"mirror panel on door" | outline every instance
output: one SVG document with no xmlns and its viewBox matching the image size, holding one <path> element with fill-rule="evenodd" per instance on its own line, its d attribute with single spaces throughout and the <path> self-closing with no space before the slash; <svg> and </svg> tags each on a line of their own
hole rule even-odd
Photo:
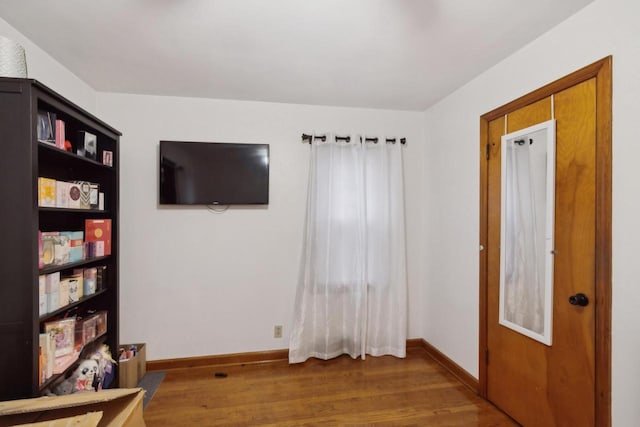
<svg viewBox="0 0 640 427">
<path fill-rule="evenodd" d="M 548 345 L 552 342 L 553 265 L 555 193 L 555 119 L 502 136 L 501 189 L 501 231 L 499 323 L 529 337 Z"/>
</svg>

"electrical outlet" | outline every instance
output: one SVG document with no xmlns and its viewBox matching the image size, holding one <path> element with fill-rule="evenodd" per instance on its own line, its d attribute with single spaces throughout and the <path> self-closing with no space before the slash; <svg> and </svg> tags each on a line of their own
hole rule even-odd
<svg viewBox="0 0 640 427">
<path fill-rule="evenodd" d="M 281 325 L 275 325 L 274 328 L 274 338 L 282 338 L 283 326 Z"/>
</svg>

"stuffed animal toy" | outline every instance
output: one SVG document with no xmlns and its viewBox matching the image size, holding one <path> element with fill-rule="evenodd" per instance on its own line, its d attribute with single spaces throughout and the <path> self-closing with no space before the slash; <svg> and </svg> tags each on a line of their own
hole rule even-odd
<svg viewBox="0 0 640 427">
<path fill-rule="evenodd" d="M 55 386 L 52 390 L 47 393 L 49 395 L 66 395 L 70 394 L 74 392 L 74 379 L 68 378 L 63 381 Z"/>
<path fill-rule="evenodd" d="M 96 391 L 94 384 L 98 371 L 98 361 L 91 359 L 87 360 L 82 360 L 77 368 L 74 373 L 76 380 L 74 388 L 75 388 L 75 391 Z"/>
<path fill-rule="evenodd" d="M 109 346 L 103 345 L 93 353 L 90 358 L 97 361 L 98 365 L 98 371 L 94 382 L 95 388 L 98 391 L 109 386 L 115 374 L 113 366 L 115 362 L 112 357 L 108 347 Z"/>
<path fill-rule="evenodd" d="M 53 389 L 47 389 L 44 394 L 65 395 L 78 392 L 91 391 L 99 391 L 108 386 L 113 379 L 115 373 L 114 366 L 115 362 L 112 358 L 108 346 L 103 345 L 86 359 L 80 360 L 77 367 L 68 378 L 53 387 Z"/>
<path fill-rule="evenodd" d="M 98 361 L 91 359 L 87 360 L 81 360 L 78 366 L 71 375 L 59 384 L 52 390 L 55 395 L 64 395 L 77 392 L 90 391 L 96 391 L 94 384 L 97 376 L 98 368 Z"/>
</svg>

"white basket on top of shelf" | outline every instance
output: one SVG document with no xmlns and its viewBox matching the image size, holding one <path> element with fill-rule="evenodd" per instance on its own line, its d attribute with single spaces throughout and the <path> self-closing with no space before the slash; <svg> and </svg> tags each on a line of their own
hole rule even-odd
<svg viewBox="0 0 640 427">
<path fill-rule="evenodd" d="M 8 77 L 27 78 L 27 68 L 26 57 L 24 49 L 21 45 L 6 37 L 0 36 L 0 77 Z"/>
</svg>

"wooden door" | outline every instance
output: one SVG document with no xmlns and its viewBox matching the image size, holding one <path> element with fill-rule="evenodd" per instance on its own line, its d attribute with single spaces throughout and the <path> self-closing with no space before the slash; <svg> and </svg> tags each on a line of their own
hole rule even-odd
<svg viewBox="0 0 640 427">
<path fill-rule="evenodd" d="M 597 360 L 606 355 L 608 341 L 596 341 L 596 331 L 601 330 L 605 319 L 598 323 L 596 313 L 610 317 L 610 311 L 597 310 L 599 304 L 610 305 L 610 272 L 608 281 L 609 293 L 605 292 L 606 284 L 601 282 L 603 259 L 601 210 L 603 181 L 601 165 L 611 165 L 601 161 L 602 147 L 598 148 L 600 131 L 598 126 L 599 90 L 597 76 L 570 85 L 526 105 L 511 109 L 503 115 L 487 120 L 482 140 L 488 144 L 487 157 L 482 165 L 486 228 L 481 236 L 487 249 L 480 260 L 484 262 L 486 281 L 481 288 L 485 298 L 481 304 L 481 348 L 480 379 L 481 393 L 521 424 L 527 426 L 593 426 L 610 424 L 610 416 L 601 413 L 610 411 L 598 392 L 604 379 L 610 381 L 610 373 L 605 375 L 596 368 L 607 369 L 607 360 Z M 501 136 L 548 120 L 556 116 L 555 238 L 552 343 L 548 346 L 498 324 L 500 280 L 500 218 Z M 578 293 L 587 294 L 590 303 L 584 307 L 569 304 L 569 297 Z M 608 225 L 610 242 L 610 219 Z"/>
</svg>

